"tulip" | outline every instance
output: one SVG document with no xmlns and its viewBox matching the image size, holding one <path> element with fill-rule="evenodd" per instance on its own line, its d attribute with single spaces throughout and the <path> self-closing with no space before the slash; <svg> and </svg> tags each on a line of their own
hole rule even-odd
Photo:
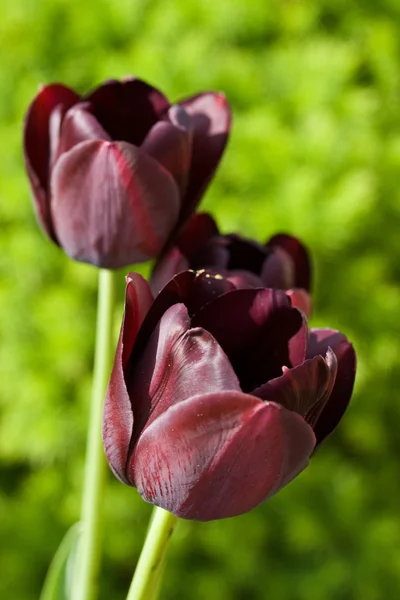
<svg viewBox="0 0 400 600">
<path fill-rule="evenodd" d="M 24 157 L 39 222 L 44 232 L 72 258 L 106 268 L 117 268 L 156 257 L 168 241 L 191 214 L 212 177 L 224 150 L 230 127 L 230 110 L 224 95 L 212 92 L 202 93 L 171 105 L 161 92 L 139 79 L 128 78 L 123 81 L 107 81 L 83 97 L 62 84 L 52 84 L 41 88 L 27 111 L 24 129 Z"/>
<path fill-rule="evenodd" d="M 252 509 L 280 490 L 305 468 L 316 447 L 334 430 L 349 403 L 355 376 L 355 354 L 352 346 L 343 334 L 329 329 L 309 329 L 303 312 L 292 306 L 291 298 L 283 291 L 266 288 L 239 289 L 227 277 L 203 270 L 182 272 L 173 278 L 154 299 L 147 283 L 140 275 L 130 274 L 127 278 L 124 318 L 105 402 L 103 418 L 103 438 L 106 455 L 112 471 L 123 483 L 136 487 L 143 499 L 183 518 L 204 521 L 235 516 Z"/>
<path fill-rule="evenodd" d="M 183 228 L 174 241 L 174 245 L 168 249 L 158 261 L 151 276 L 150 285 L 153 292 L 158 293 L 176 273 L 189 269 L 203 269 L 222 274 L 238 288 L 265 287 L 287 290 L 292 299 L 292 303 L 309 315 L 311 311 L 311 301 L 308 293 L 311 286 L 311 266 L 308 252 L 302 243 L 293 236 L 279 233 L 263 244 L 236 234 L 222 235 L 219 231 L 214 219 L 207 213 L 193 215 Z"/>
</svg>

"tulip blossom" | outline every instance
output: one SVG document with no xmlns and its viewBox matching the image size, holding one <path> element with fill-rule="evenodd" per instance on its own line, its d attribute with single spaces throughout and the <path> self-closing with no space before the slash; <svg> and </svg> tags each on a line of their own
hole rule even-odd
<svg viewBox="0 0 400 600">
<path fill-rule="evenodd" d="M 212 177 L 224 150 L 230 128 L 230 110 L 225 97 L 220 93 L 208 92 L 187 98 L 172 106 L 159 90 L 138 79 L 128 78 L 123 81 L 108 81 L 83 97 L 62 84 L 52 84 L 41 88 L 27 111 L 24 130 L 24 155 L 38 219 L 45 233 L 74 259 L 107 268 L 117 268 L 156 257 L 168 241 L 191 214 Z"/>
<path fill-rule="evenodd" d="M 350 400 L 355 376 L 355 354 L 352 346 L 343 334 L 329 329 L 309 329 L 303 312 L 292 306 L 291 298 L 284 291 L 267 288 L 238 288 L 229 278 L 214 272 L 188 270 L 174 276 L 154 300 L 147 281 L 137 274 L 129 274 L 127 281 L 124 317 L 105 403 L 103 421 L 103 440 L 108 461 L 115 475 L 126 484 L 135 486 L 144 500 L 161 507 L 182 518 L 204 521 L 236 516 L 252 509 L 280 490 L 305 468 L 313 451 L 337 426 Z"/>
<path fill-rule="evenodd" d="M 259 287 L 269 287 L 286 290 L 292 298 L 292 303 L 309 315 L 311 311 L 311 301 L 308 294 L 311 284 L 311 267 L 308 252 L 302 243 L 294 237 L 286 234 L 277 234 L 264 244 L 243 237 L 237 234 L 221 235 L 213 218 L 208 214 L 194 214 L 174 241 L 174 245 L 168 249 L 156 264 L 151 277 L 150 284 L 153 292 L 157 294 L 175 274 L 188 269 L 203 269 L 222 274 L 238 288 Z"/>
</svg>

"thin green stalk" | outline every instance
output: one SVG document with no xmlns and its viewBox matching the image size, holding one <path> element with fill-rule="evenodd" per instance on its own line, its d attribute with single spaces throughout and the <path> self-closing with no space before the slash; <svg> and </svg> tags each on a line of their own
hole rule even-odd
<svg viewBox="0 0 400 600">
<path fill-rule="evenodd" d="M 154 581 L 150 591 L 149 600 L 157 600 L 160 596 L 165 568 L 165 560 L 163 560 L 161 564 L 157 567 L 156 572 L 154 577 Z"/>
<path fill-rule="evenodd" d="M 174 530 L 177 521 L 177 517 L 166 511 L 157 507 L 154 510 L 150 526 L 137 566 L 127 598 L 127 600 L 147 600 L 153 597 L 155 592 L 155 585 L 159 584 L 160 571 L 162 568 L 169 540 Z"/>
<path fill-rule="evenodd" d="M 112 342 L 113 325 L 115 276 L 114 272 L 107 270 L 99 270 L 98 309 L 96 335 L 92 399 L 90 411 L 86 453 L 86 457 L 81 514 L 81 535 L 78 550 L 71 600 L 92 600 L 95 596 L 100 563 L 102 508 L 103 491 L 106 465 L 101 436 L 102 416 L 104 397 L 111 370 L 111 364 L 114 348 Z"/>
</svg>

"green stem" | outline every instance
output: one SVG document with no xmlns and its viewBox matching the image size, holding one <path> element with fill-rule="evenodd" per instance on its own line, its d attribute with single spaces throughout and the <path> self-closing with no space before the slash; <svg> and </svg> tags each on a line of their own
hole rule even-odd
<svg viewBox="0 0 400 600">
<path fill-rule="evenodd" d="M 174 530 L 177 521 L 177 517 L 166 511 L 157 507 L 154 510 L 150 526 L 136 569 L 128 595 L 126 600 L 148 600 L 155 593 L 154 584 L 158 584 L 158 579 L 161 575 L 161 571 L 169 540 Z"/>
<path fill-rule="evenodd" d="M 114 272 L 106 270 L 99 270 L 98 310 L 97 317 L 93 385 L 86 452 L 86 457 L 81 514 L 81 535 L 79 544 L 71 600 L 92 600 L 95 596 L 100 562 L 102 507 L 103 492 L 106 462 L 103 449 L 101 433 L 103 405 L 105 393 L 111 370 L 111 362 L 114 348 L 112 344 L 114 301 L 114 290 L 115 276 Z"/>
<path fill-rule="evenodd" d="M 159 596 L 160 596 L 163 579 L 165 568 L 165 561 L 164 559 L 156 570 L 156 574 L 155 575 L 153 584 L 150 593 L 149 600 L 158 600 Z"/>
</svg>

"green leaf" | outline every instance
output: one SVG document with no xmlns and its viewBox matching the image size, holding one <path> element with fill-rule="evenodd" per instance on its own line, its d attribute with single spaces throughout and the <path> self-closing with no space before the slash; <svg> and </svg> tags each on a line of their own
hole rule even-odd
<svg viewBox="0 0 400 600">
<path fill-rule="evenodd" d="M 78 538 L 80 534 L 80 523 L 74 523 L 66 533 L 61 543 L 54 556 L 47 573 L 43 588 L 40 596 L 40 600 L 70 600 L 70 591 Z"/>
</svg>

